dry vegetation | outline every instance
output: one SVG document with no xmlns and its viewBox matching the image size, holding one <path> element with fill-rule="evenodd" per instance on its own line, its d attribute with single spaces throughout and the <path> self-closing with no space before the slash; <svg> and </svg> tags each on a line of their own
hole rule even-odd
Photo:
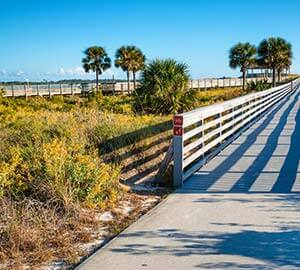
<svg viewBox="0 0 300 270">
<path fill-rule="evenodd" d="M 146 137 L 153 131 L 148 127 L 164 122 L 170 118 L 158 116 L 137 116 L 132 113 L 130 102 L 124 98 L 82 98 L 78 97 L 62 98 L 56 97 L 51 100 L 36 98 L 26 101 L 22 99 L 11 100 L 2 98 L 0 105 L 0 154 L 0 190 L 2 214 L 0 224 L 0 263 L 10 263 L 10 268 L 17 267 L 23 264 L 35 265 L 58 257 L 67 258 L 71 263 L 76 257 L 76 249 L 74 243 L 89 241 L 89 231 L 99 225 L 93 217 L 96 212 L 115 207 L 125 197 L 125 192 L 119 182 L 122 168 L 116 154 L 112 155 L 112 151 L 119 146 L 131 153 L 135 150 L 134 142 Z M 103 157 L 102 152 L 109 153 L 112 158 Z M 119 137 L 117 141 L 111 144 L 110 138 Z M 137 134 L 133 132 L 137 130 L 143 130 Z M 87 234 L 83 228 L 87 229 Z"/>
<path fill-rule="evenodd" d="M 104 226 L 108 226 L 106 238 L 118 232 L 147 209 L 140 206 L 149 197 L 128 192 L 120 182 L 130 185 L 144 181 L 144 177 L 154 174 L 171 138 L 171 130 L 170 116 L 138 115 L 134 114 L 131 97 L 94 97 L 54 97 L 50 100 L 42 98 L 22 99 L 0 99 L 0 205 L 2 212 L 0 219 L 0 268 L 11 269 L 24 269 L 24 265 L 39 269 L 44 262 L 61 259 L 68 263 L 76 263 L 79 257 L 86 254 L 78 247 L 78 243 L 87 243 L 99 237 L 95 232 Z M 240 89 L 218 89 L 199 92 L 196 106 L 204 105 L 229 99 L 244 94 Z M 108 208 L 117 219 L 106 224 L 97 217 Z M 130 203 L 132 209 L 130 215 L 116 211 L 125 202 Z"/>
</svg>

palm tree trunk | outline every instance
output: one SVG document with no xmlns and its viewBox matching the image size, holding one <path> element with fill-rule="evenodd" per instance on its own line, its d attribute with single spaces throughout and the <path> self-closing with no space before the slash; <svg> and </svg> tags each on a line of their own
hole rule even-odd
<svg viewBox="0 0 300 270">
<path fill-rule="evenodd" d="M 246 70 L 244 70 L 242 71 L 243 83 L 243 87 L 242 85 L 243 92 L 245 90 L 246 86 Z"/>
<path fill-rule="evenodd" d="M 130 74 L 128 70 L 127 72 L 127 88 L 129 94 L 130 92 Z"/>
<path fill-rule="evenodd" d="M 276 69 L 274 66 L 272 69 L 272 83 L 273 87 L 276 87 Z"/>
<path fill-rule="evenodd" d="M 134 87 L 134 91 L 136 88 L 136 73 L 137 72 L 133 71 L 133 77 Z"/>
<path fill-rule="evenodd" d="M 280 83 L 281 81 L 281 71 L 279 68 L 277 71 L 278 82 Z"/>
<path fill-rule="evenodd" d="M 96 90 L 98 93 L 99 89 L 99 73 L 97 69 L 96 70 Z"/>
</svg>

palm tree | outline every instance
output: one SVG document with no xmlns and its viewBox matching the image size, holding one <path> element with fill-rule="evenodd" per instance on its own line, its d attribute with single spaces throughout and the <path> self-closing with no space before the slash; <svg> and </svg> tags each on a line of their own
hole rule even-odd
<svg viewBox="0 0 300 270">
<path fill-rule="evenodd" d="M 282 72 L 285 68 L 287 71 L 290 67 L 292 63 L 292 57 L 287 56 L 286 58 L 281 61 L 282 62 L 278 64 L 277 69 L 277 78 L 278 82 L 281 82 L 281 76 Z"/>
<path fill-rule="evenodd" d="M 128 92 L 130 88 L 130 77 L 131 59 L 131 47 L 133 46 L 121 46 L 117 51 L 115 57 L 115 66 L 117 67 L 121 67 L 121 68 L 125 73 L 126 71 L 127 78 Z"/>
<path fill-rule="evenodd" d="M 131 68 L 133 75 L 134 89 L 136 89 L 136 73 L 139 71 L 144 69 L 145 65 L 146 58 L 145 56 L 140 49 L 136 48 L 132 51 L 132 63 Z"/>
<path fill-rule="evenodd" d="M 85 56 L 82 60 L 84 70 L 88 73 L 88 72 L 92 71 L 96 73 L 96 86 L 97 92 L 99 89 L 99 75 L 100 75 L 106 70 L 111 67 L 111 60 L 108 56 L 104 48 L 102 47 L 95 46 L 87 48 L 84 52 Z"/>
<path fill-rule="evenodd" d="M 271 38 L 263 40 L 260 44 L 258 48 L 258 52 L 259 60 L 262 63 L 266 66 L 272 69 L 272 83 L 274 88 L 276 85 L 276 71 L 278 72 L 278 76 L 280 81 L 280 75 L 283 69 L 291 65 L 292 57 L 292 49 L 291 44 L 282 38 Z"/>
<path fill-rule="evenodd" d="M 292 46 L 290 43 L 286 42 L 285 42 L 281 45 L 283 45 L 280 56 L 281 60 L 278 62 L 277 69 L 278 82 L 281 82 L 281 74 L 284 69 L 289 69 L 292 63 L 292 59 L 293 55 L 292 50 Z"/>
<path fill-rule="evenodd" d="M 197 96 L 197 91 L 188 87 L 189 76 L 187 64 L 178 62 L 176 60 L 170 59 L 161 60 L 160 58 L 152 61 L 143 69 L 141 79 L 141 86 L 136 91 L 137 103 L 141 103 L 143 109 L 148 112 L 153 113 L 162 113 L 167 114 L 189 110 L 194 107 Z"/>
<path fill-rule="evenodd" d="M 140 49 L 134 46 L 123 46 L 118 49 L 116 53 L 115 66 L 117 67 L 121 67 L 123 71 L 125 71 L 127 75 L 127 77 L 128 91 L 130 88 L 130 72 L 132 71 L 133 75 L 134 85 L 134 89 L 136 86 L 136 72 L 144 68 L 145 58 L 145 57 Z"/>
<path fill-rule="evenodd" d="M 248 43 L 239 43 L 235 45 L 235 46 L 231 48 L 229 56 L 229 66 L 234 69 L 238 67 L 240 67 L 241 73 L 242 71 L 243 83 L 243 90 L 245 90 L 246 82 L 246 73 L 248 69 L 256 63 L 256 57 L 255 59 L 256 51 L 256 47 L 247 42 Z"/>
</svg>

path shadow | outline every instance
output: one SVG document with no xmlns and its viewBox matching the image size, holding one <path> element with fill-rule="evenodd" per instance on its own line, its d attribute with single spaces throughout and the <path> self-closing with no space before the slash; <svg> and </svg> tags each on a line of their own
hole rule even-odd
<svg viewBox="0 0 300 270">
<path fill-rule="evenodd" d="M 118 164 L 121 168 L 121 182 L 126 185 L 133 187 L 137 185 L 147 183 L 152 181 L 168 148 L 172 138 L 172 121 L 164 121 L 164 122 L 148 126 L 111 138 L 106 139 L 104 138 L 97 138 L 97 130 L 95 130 L 95 139 L 98 144 L 99 153 L 104 162 Z"/>
<path fill-rule="evenodd" d="M 189 179 L 185 182 L 183 188 L 178 192 L 193 192 L 197 193 L 206 192 L 230 192 L 235 193 L 266 192 L 266 186 L 262 186 L 262 190 L 251 191 L 252 186 L 259 177 L 265 178 L 261 181 L 270 185 L 270 179 L 276 183 L 270 192 L 275 192 L 279 193 L 292 192 L 292 187 L 297 177 L 300 153 L 297 140 L 300 138 L 300 118 L 299 101 L 300 93 L 298 89 L 297 91 L 285 98 L 280 104 L 275 107 L 263 118 L 223 151 L 205 165 Z M 273 157 L 284 160 L 283 166 L 277 170 L 265 170 L 268 163 Z M 291 111 L 296 108 L 298 110 L 295 119 L 296 123 L 295 127 L 291 127 L 288 121 L 291 117 Z M 275 154 L 276 146 L 289 147 L 288 154 Z M 234 169 L 236 165 L 242 158 L 249 163 L 242 168 Z M 288 135 L 281 136 L 283 131 L 292 133 Z M 219 184 L 219 189 L 214 189 L 215 184 Z M 223 153 L 229 151 L 229 156 Z M 276 169 L 281 165 L 275 164 Z M 247 154 L 250 150 L 253 154 Z M 263 134 L 265 131 L 267 135 Z M 260 150 L 258 152 L 255 148 Z M 277 122 L 278 113 L 279 117 Z"/>
<path fill-rule="evenodd" d="M 257 155 L 255 159 L 249 167 L 238 180 L 231 190 L 233 192 L 243 192 L 248 191 L 256 180 L 260 172 L 262 172 L 265 167 L 273 155 L 279 141 L 280 136 L 286 125 L 288 120 L 289 114 L 296 104 L 300 96 L 300 92 L 296 95 L 295 95 L 293 100 L 285 110 L 281 116 L 277 124 L 272 131 L 268 137 L 264 147 L 261 152 Z M 298 166 L 290 166 L 294 164 L 290 161 L 288 165 L 293 172 L 298 170 Z M 288 185 L 287 186 L 285 182 L 285 190 L 281 190 L 281 192 L 290 192 L 292 185 Z M 296 151 L 300 153 L 297 149 L 296 145 L 291 143 L 289 149 L 296 149 Z M 289 154 L 286 156 L 284 156 L 285 160 L 291 161 Z M 293 183 L 296 177 L 292 177 L 290 182 Z M 298 130 L 295 127 L 293 134 Z M 285 175 L 287 173 L 285 169 L 284 171 Z M 298 132 L 300 132 L 300 127 Z"/>
<path fill-rule="evenodd" d="M 222 256 L 219 261 L 208 263 L 197 264 L 193 266 L 202 269 L 281 269 L 281 267 L 286 267 L 283 269 L 298 269 L 300 266 L 300 253 L 298 252 L 300 248 L 300 231 L 296 230 L 273 232 L 266 232 L 247 230 L 235 233 L 201 232 L 189 232 L 173 229 L 165 229 L 154 231 L 139 231 L 125 234 L 118 237 L 132 238 L 133 243 L 119 246 L 111 249 L 111 253 L 121 253 L 134 256 L 147 255 L 147 256 L 158 255 L 164 255 L 182 257 L 199 256 L 199 261 L 208 261 L 201 259 L 202 256 L 219 255 L 241 256 L 248 259 L 254 259 L 255 263 L 242 263 L 226 262 Z M 137 242 L 137 238 L 143 240 Z M 197 260 L 193 259 L 193 262 Z"/>
</svg>

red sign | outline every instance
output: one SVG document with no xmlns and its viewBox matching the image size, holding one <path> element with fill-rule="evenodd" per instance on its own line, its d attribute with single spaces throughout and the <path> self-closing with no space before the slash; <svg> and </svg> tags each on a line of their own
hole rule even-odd
<svg viewBox="0 0 300 270">
<path fill-rule="evenodd" d="M 173 121 L 174 126 L 182 126 L 183 124 L 183 116 L 174 116 Z"/>
<path fill-rule="evenodd" d="M 183 127 L 178 126 L 174 126 L 173 128 L 173 132 L 174 136 L 182 136 L 183 134 Z"/>
</svg>

